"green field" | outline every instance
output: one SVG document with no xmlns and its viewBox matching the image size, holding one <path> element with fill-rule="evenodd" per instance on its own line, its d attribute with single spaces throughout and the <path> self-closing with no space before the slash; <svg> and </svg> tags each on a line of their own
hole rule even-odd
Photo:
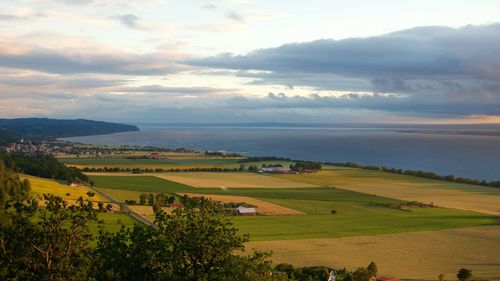
<svg viewBox="0 0 500 281">
<path fill-rule="evenodd" d="M 437 205 L 442 207 L 473 211 L 493 215 L 500 216 L 500 188 L 475 185 L 462 184 L 444 181 L 421 178 L 377 171 L 348 168 L 327 169 L 316 173 L 308 174 L 284 175 L 272 175 L 276 177 L 283 179 L 303 182 L 320 186 L 333 186 L 348 190 L 404 200 L 414 200 L 428 203 L 432 202 Z"/>
<path fill-rule="evenodd" d="M 98 220 L 102 220 L 104 223 L 105 229 L 110 232 L 116 232 L 124 225 L 127 227 L 132 227 L 136 223 L 141 224 L 137 220 L 130 216 L 126 214 L 122 214 L 118 213 L 114 214 L 108 213 L 98 213 Z M 98 223 L 91 224 L 91 229 L 95 236 L 98 232 Z"/>
<path fill-rule="evenodd" d="M 159 178 L 148 176 L 92 176 L 91 179 L 95 182 L 98 187 L 103 188 L 110 188 L 146 192 L 193 192 L 198 190 L 194 188 L 189 186 Z"/>
<path fill-rule="evenodd" d="M 242 233 L 249 233 L 252 241 L 340 237 L 443 229 L 473 226 L 491 225 L 495 222 L 493 216 L 459 210 L 439 208 L 421 208 L 411 211 L 397 210 L 377 205 L 372 203 L 397 203 L 402 201 L 394 199 L 328 187 L 308 188 L 285 188 L 273 189 L 251 188 L 238 188 L 225 190 L 213 188 L 195 188 L 152 177 L 106 176 L 93 176 L 92 179 L 107 193 L 119 200 L 132 199 L 137 200 L 140 192 L 185 192 L 247 196 L 266 201 L 304 212 L 307 215 L 242 217 L 234 217 L 233 221 Z M 330 214 L 333 209 L 338 211 L 336 215 Z"/>
</svg>

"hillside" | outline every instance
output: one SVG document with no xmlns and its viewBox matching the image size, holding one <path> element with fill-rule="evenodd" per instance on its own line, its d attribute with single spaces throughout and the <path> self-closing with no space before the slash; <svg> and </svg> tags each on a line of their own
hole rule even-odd
<svg viewBox="0 0 500 281">
<path fill-rule="evenodd" d="M 114 133 L 132 131 L 137 131 L 140 129 L 135 126 L 123 124 L 89 120 L 81 119 L 70 120 L 60 119 L 36 118 L 19 118 L 17 119 L 0 119 L 0 130 L 3 134 L 7 134 L 11 137 L 37 139 L 52 139 L 66 137 L 71 137 L 91 135 L 109 134 Z"/>
</svg>

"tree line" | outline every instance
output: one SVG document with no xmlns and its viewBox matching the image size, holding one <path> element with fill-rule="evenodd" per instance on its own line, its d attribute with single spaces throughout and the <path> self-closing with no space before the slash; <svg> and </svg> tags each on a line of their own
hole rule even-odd
<svg viewBox="0 0 500 281">
<path fill-rule="evenodd" d="M 71 167 L 67 167 L 56 159 L 53 155 L 49 154 L 37 153 L 32 154 L 16 152 L 12 153 L 0 152 L 0 160 L 2 160 L 8 168 L 17 172 L 39 177 L 54 179 L 68 183 L 73 182 L 89 182 L 89 178 L 78 169 Z"/>
<path fill-rule="evenodd" d="M 240 170 L 237 168 L 224 168 L 218 167 L 202 168 L 198 167 L 188 168 L 171 168 L 167 169 L 163 168 L 135 168 L 113 167 L 85 167 L 80 171 L 87 172 L 116 172 L 139 173 L 154 173 L 177 172 L 236 172 Z"/>
</svg>

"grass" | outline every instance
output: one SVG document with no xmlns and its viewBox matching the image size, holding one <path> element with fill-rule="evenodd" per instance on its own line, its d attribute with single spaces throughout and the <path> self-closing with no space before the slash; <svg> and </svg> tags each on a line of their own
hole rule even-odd
<svg viewBox="0 0 500 281">
<path fill-rule="evenodd" d="M 102 220 L 104 223 L 105 229 L 110 232 L 115 232 L 119 231 L 122 226 L 123 225 L 127 227 L 132 227 L 136 223 L 141 224 L 137 220 L 130 216 L 126 214 L 114 213 L 116 214 L 108 213 L 98 213 L 98 220 Z M 98 232 L 98 223 L 93 223 L 90 227 L 95 236 Z"/>
<path fill-rule="evenodd" d="M 320 186 L 332 186 L 353 191 L 365 193 L 411 201 L 415 200 L 427 203 L 434 202 L 437 206 L 473 211 L 500 216 L 500 188 L 496 188 L 462 184 L 428 179 L 375 171 L 347 168 L 341 168 L 339 169 L 330 169 L 311 174 L 285 175 L 273 175 L 273 177 L 289 180 L 299 181 Z"/>
<path fill-rule="evenodd" d="M 86 199 L 93 201 L 107 201 L 97 194 L 91 198 L 88 198 L 87 193 L 92 190 L 87 187 L 72 187 L 67 185 L 61 184 L 54 180 L 25 175 L 21 175 L 21 179 L 29 179 L 31 186 L 31 192 L 38 195 L 42 195 L 48 193 L 58 196 L 68 200 L 77 200 L 80 196 Z"/>
<path fill-rule="evenodd" d="M 105 188 L 129 190 L 145 192 L 184 192 L 195 191 L 196 189 L 192 187 L 179 183 L 167 180 L 149 176 L 135 176 L 131 177 L 127 176 L 92 176 L 91 179 L 95 182 L 97 186 L 101 188 Z"/>
<path fill-rule="evenodd" d="M 437 280 L 437 276 L 442 272 L 447 280 L 455 280 L 455 275 L 459 268 L 464 267 L 471 269 L 476 280 L 500 280 L 500 226 L 487 227 L 464 228 L 434 231 L 386 234 L 382 235 L 319 239 L 267 241 L 250 242 L 246 246 L 248 250 L 254 248 L 265 251 L 273 251 L 273 262 L 278 263 L 289 263 L 299 266 L 325 265 L 354 270 L 360 266 L 367 266 L 372 260 L 378 264 L 379 276 L 393 276 L 408 280 Z"/>
<path fill-rule="evenodd" d="M 392 233 L 437 230 L 452 228 L 478 226 L 491 225 L 495 222 L 491 216 L 457 210 L 436 208 L 421 209 L 409 212 L 380 208 L 358 206 L 358 208 L 349 208 L 348 212 L 343 213 L 342 208 L 337 215 L 276 216 L 248 217 L 236 217 L 232 220 L 242 233 L 249 233 L 252 241 L 322 238 L 343 237 Z M 306 204 L 315 202 L 303 202 Z"/>
<path fill-rule="evenodd" d="M 401 202 L 400 200 L 327 187 L 266 189 L 262 188 L 230 188 L 226 190 L 218 188 L 195 188 L 187 186 L 178 186 L 170 187 L 173 183 L 152 177 L 120 177 L 96 176 L 91 178 L 98 182 L 99 187 L 107 187 L 103 190 L 119 200 L 132 199 L 137 200 L 140 192 L 186 192 L 208 194 L 246 196 L 262 200 L 306 213 L 308 215 L 279 216 L 236 217 L 232 220 L 240 229 L 242 233 L 250 233 L 252 241 L 338 237 L 416 231 L 433 230 L 461 227 L 490 225 L 495 222 L 493 216 L 458 210 L 439 208 L 428 208 L 416 209 L 412 212 L 391 209 L 371 203 L 390 204 Z M 336 215 L 331 214 L 332 209 L 338 210 Z"/>
</svg>

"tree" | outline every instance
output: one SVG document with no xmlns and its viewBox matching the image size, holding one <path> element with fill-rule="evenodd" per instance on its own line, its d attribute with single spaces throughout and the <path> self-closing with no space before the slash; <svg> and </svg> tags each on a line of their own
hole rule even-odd
<svg viewBox="0 0 500 281">
<path fill-rule="evenodd" d="M 456 275 L 458 280 L 462 281 L 466 281 L 471 279 L 472 277 L 472 271 L 468 269 L 464 268 L 461 268 Z"/>
<path fill-rule="evenodd" d="M 368 269 L 360 267 L 360 268 L 353 272 L 352 277 L 353 277 L 353 281 L 369 281 L 370 279 L 373 275 Z"/>
<path fill-rule="evenodd" d="M 37 199 L 31 198 L 13 203 L 7 211 L 10 215 L 10 223 L 0 226 L 0 280 L 90 280 L 91 251 L 89 243 L 93 238 L 88 226 L 90 222 L 97 220 L 96 213 L 89 202 L 84 202 L 81 196 L 76 205 L 68 206 L 61 197 L 45 194 L 43 198 L 45 202 L 45 208 L 38 207 Z M 35 214 L 37 219 L 33 220 Z"/>
<path fill-rule="evenodd" d="M 438 275 L 438 280 L 441 281 L 445 281 L 445 275 L 441 273 L 441 274 Z"/>
<path fill-rule="evenodd" d="M 378 272 L 378 269 L 376 264 L 372 261 L 368 266 L 367 268 L 370 273 L 374 276 L 377 276 Z"/>
<path fill-rule="evenodd" d="M 240 164 L 239 169 L 237 169 L 241 172 L 245 171 L 246 167 L 246 165 L 244 164 Z"/>
<path fill-rule="evenodd" d="M 224 214 L 224 210 L 222 205 L 205 198 L 183 198 L 184 208 L 177 208 L 170 215 L 160 210 L 156 213 L 155 221 L 157 228 L 136 225 L 131 229 L 122 228 L 118 233 L 111 233 L 101 230 L 96 250 L 96 272 L 95 279 L 100 280 L 243 280 L 273 280 L 271 263 L 268 259 L 269 255 L 262 253 L 254 253 L 248 256 L 235 254 L 235 251 L 243 250 L 243 244 L 249 240 L 247 235 L 240 236 L 230 220 Z"/>
<path fill-rule="evenodd" d="M 140 193 L 139 200 L 139 204 L 142 205 L 146 205 L 146 202 L 147 194 L 143 193 L 141 195 Z"/>
<path fill-rule="evenodd" d="M 149 193 L 148 195 L 147 204 L 151 206 L 153 206 L 155 202 L 155 199 L 153 194 Z"/>
</svg>

